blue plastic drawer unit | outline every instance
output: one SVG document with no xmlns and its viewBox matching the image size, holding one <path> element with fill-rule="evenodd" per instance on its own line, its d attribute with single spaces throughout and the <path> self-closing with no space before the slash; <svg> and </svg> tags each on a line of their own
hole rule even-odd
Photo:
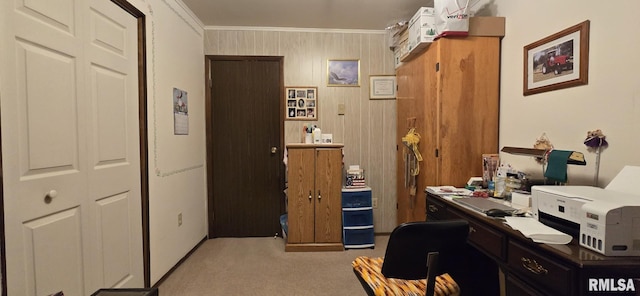
<svg viewBox="0 0 640 296">
<path fill-rule="evenodd" d="M 345 188 L 342 191 L 342 207 L 345 208 L 371 207 L 372 205 L 371 188 L 366 187 L 364 188 L 351 189 Z"/>
<path fill-rule="evenodd" d="M 368 208 L 343 208 L 343 227 L 358 226 L 373 226 L 373 216 L 372 209 Z"/>
<path fill-rule="evenodd" d="M 364 228 L 344 229 L 344 240 L 345 248 L 374 248 L 374 238 L 373 225 Z"/>
<path fill-rule="evenodd" d="M 372 203 L 372 191 L 368 186 L 363 188 L 344 188 L 342 191 L 343 237 L 343 241 L 345 249 L 356 248 L 374 248 L 375 244 L 374 239 L 373 212 Z"/>
</svg>

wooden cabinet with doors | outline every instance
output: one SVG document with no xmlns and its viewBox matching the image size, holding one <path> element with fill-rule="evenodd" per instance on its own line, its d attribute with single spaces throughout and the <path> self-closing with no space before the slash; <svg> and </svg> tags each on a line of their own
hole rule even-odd
<svg viewBox="0 0 640 296">
<path fill-rule="evenodd" d="M 469 178 L 482 175 L 482 153 L 498 153 L 499 85 L 500 37 L 482 37 L 470 36 L 465 38 L 441 38 L 432 43 L 425 51 L 408 61 L 404 61 L 403 65 L 397 69 L 398 92 L 397 97 L 397 181 L 398 223 L 424 220 L 426 207 L 423 195 L 426 187 L 448 185 L 463 187 Z M 419 150 L 423 158 L 419 165 L 419 172 L 413 189 L 405 183 L 405 160 L 407 149 L 403 147 L 402 139 L 412 127 L 420 135 Z"/>
<path fill-rule="evenodd" d="M 342 237 L 342 215 L 341 199 L 342 177 L 342 144 L 288 144 L 288 188 L 287 192 L 288 200 L 288 223 L 287 242 L 284 251 L 338 251 L 343 250 Z"/>
</svg>

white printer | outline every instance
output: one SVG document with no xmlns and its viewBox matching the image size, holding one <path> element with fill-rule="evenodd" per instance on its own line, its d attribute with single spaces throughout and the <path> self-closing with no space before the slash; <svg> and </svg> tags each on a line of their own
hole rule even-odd
<svg viewBox="0 0 640 296">
<path fill-rule="evenodd" d="M 619 178 L 637 182 L 640 178 L 629 178 L 630 173 L 639 173 L 640 169 L 632 168 L 624 170 L 604 189 L 598 187 L 584 186 L 532 186 L 532 211 L 535 218 L 547 225 L 571 235 L 578 240 L 581 246 L 608 256 L 640 256 L 640 195 L 631 189 L 635 184 L 628 182 L 622 182 Z"/>
</svg>

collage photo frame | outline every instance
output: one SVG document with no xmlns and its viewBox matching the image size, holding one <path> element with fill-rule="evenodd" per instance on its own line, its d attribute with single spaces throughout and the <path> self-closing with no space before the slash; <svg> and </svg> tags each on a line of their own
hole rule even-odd
<svg viewBox="0 0 640 296">
<path fill-rule="evenodd" d="M 290 120 L 317 120 L 318 116 L 318 96 L 317 87 L 303 86 L 299 87 L 285 87 L 285 101 L 286 115 L 285 119 Z"/>
</svg>

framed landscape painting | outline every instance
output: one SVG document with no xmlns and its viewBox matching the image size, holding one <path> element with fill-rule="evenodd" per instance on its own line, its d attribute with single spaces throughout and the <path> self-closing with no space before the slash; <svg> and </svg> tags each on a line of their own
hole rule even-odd
<svg viewBox="0 0 640 296">
<path fill-rule="evenodd" d="M 328 60 L 327 65 L 327 86 L 360 86 L 360 61 L 356 59 L 352 60 Z"/>
</svg>

